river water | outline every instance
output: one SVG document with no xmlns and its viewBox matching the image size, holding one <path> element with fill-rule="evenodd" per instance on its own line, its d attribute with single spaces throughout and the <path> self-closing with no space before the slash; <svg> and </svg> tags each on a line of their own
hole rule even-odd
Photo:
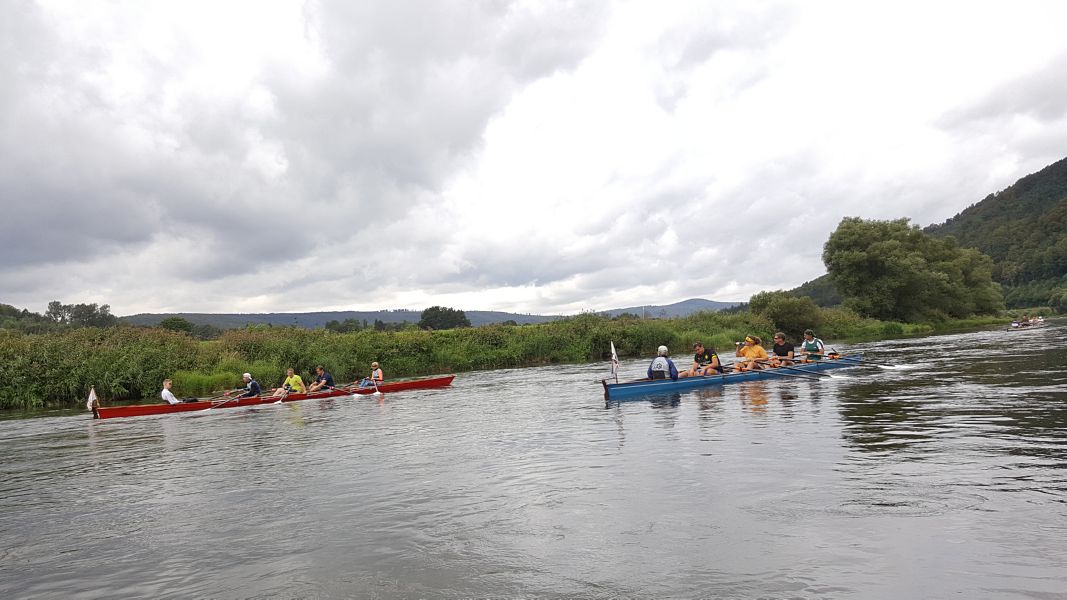
<svg viewBox="0 0 1067 600">
<path fill-rule="evenodd" d="M 853 345 L 870 359 L 896 368 L 866 367 L 836 371 L 830 379 L 787 378 L 608 404 L 597 381 L 609 370 L 606 364 L 462 373 L 450 389 L 163 416 L 93 421 L 86 415 L 0 420 L 0 598 L 617 598 L 1067 598 L 1067 326 L 1056 324 L 1026 332 L 992 331 Z M 647 361 L 624 362 L 623 376 L 641 376 Z"/>
</svg>

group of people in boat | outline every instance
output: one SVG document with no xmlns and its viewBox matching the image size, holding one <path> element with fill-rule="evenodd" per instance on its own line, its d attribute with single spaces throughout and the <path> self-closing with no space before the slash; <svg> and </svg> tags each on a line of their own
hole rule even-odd
<svg viewBox="0 0 1067 600">
<path fill-rule="evenodd" d="M 1023 315 L 1022 319 L 1012 321 L 1011 326 L 1013 328 L 1022 328 L 1043 325 L 1044 323 L 1044 316 L 1037 316 L 1032 318 L 1027 315 Z"/>
<path fill-rule="evenodd" d="M 704 346 L 701 341 L 694 344 L 694 357 L 690 369 L 679 371 L 669 356 L 668 347 L 660 345 L 657 355 L 649 365 L 646 376 L 650 379 L 670 379 L 675 380 L 686 377 L 716 375 L 723 374 L 731 369 L 736 372 L 774 368 L 791 365 L 798 361 L 821 360 L 825 354 L 825 344 L 809 329 L 804 332 L 803 340 L 797 345 L 788 342 L 784 333 L 780 332 L 774 333 L 771 354 L 764 348 L 762 338 L 751 334 L 742 341 L 735 342 L 735 361 L 731 366 L 723 365 L 714 349 Z"/>
<path fill-rule="evenodd" d="M 271 397 L 283 399 L 291 393 L 304 394 L 311 394 L 319 391 L 336 389 L 333 377 L 321 364 L 315 367 L 316 376 L 313 382 L 307 385 L 292 367 L 287 369 L 285 378 L 280 387 L 271 389 Z M 260 396 L 263 392 L 261 385 L 255 380 L 251 374 L 246 372 L 242 376 L 244 386 L 228 391 L 223 395 L 227 397 L 243 398 Z M 384 382 L 384 374 L 377 361 L 371 363 L 371 374 L 359 382 L 358 387 L 363 388 L 376 387 Z M 173 383 L 171 379 L 164 379 L 161 398 L 169 404 L 197 401 L 196 397 L 179 400 L 171 391 Z"/>
</svg>

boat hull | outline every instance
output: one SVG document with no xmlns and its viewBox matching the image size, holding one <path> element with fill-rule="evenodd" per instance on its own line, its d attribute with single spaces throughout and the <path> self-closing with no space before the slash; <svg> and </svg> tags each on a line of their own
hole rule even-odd
<svg viewBox="0 0 1067 600">
<path fill-rule="evenodd" d="M 93 410 L 95 419 L 156 415 L 206 410 L 244 407 L 281 402 L 286 403 L 305 400 L 322 399 L 336 397 L 372 394 L 376 391 L 374 387 L 358 388 L 355 383 L 350 385 L 308 394 L 291 393 L 284 398 L 278 398 L 267 395 L 245 398 L 219 399 L 213 400 L 207 399 L 176 404 L 154 404 L 102 407 L 98 407 Z M 454 375 L 447 376 L 391 382 L 378 385 L 377 390 L 384 393 L 418 389 L 431 389 L 449 386 L 454 379 Z"/>
<path fill-rule="evenodd" d="M 627 382 L 614 383 L 603 379 L 605 398 L 609 401 L 662 393 L 679 392 L 704 387 L 761 380 L 793 377 L 806 379 L 817 378 L 815 374 L 823 371 L 864 365 L 862 354 L 841 355 L 835 359 L 828 358 L 822 360 L 796 364 L 788 368 L 765 369 L 756 371 L 730 372 L 725 374 L 682 378 L 675 380 L 652 380 L 646 379 Z"/>
</svg>

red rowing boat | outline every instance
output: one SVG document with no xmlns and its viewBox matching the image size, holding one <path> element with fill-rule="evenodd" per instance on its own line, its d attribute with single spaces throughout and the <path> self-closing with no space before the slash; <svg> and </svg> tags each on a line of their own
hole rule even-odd
<svg viewBox="0 0 1067 600">
<path fill-rule="evenodd" d="M 357 382 L 347 385 L 307 394 L 291 393 L 284 398 L 278 398 L 267 395 L 243 398 L 233 397 L 226 399 L 204 399 L 176 404 L 154 404 L 102 407 L 93 407 L 94 418 L 103 419 L 110 418 L 154 415 L 222 408 L 233 408 L 275 403 L 280 401 L 285 403 L 311 399 L 320 399 L 344 396 L 372 394 L 376 391 L 375 387 L 359 388 Z M 429 389 L 445 387 L 450 385 L 455 375 L 390 382 L 378 385 L 377 390 L 382 393 L 418 389 Z"/>
</svg>

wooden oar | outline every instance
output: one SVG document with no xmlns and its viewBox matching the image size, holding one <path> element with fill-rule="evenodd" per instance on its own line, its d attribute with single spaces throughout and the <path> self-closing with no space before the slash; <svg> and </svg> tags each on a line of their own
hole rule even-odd
<svg viewBox="0 0 1067 600">
<path fill-rule="evenodd" d="M 792 377 L 806 378 L 818 381 L 820 380 L 817 375 L 827 376 L 829 375 L 809 373 L 800 369 L 792 369 L 800 371 L 799 373 L 789 373 L 775 372 L 778 370 L 776 369 L 789 368 L 791 367 L 779 366 L 780 367 L 757 370 L 756 372 L 766 371 L 767 372 L 773 372 L 777 375 Z M 770 359 L 757 359 L 756 362 L 765 362 Z"/>
<path fill-rule="evenodd" d="M 776 368 L 798 371 L 802 373 L 809 374 L 813 376 L 824 377 L 832 377 L 832 375 L 824 373 L 815 372 L 811 372 L 800 369 L 796 367 L 785 365 L 780 365 Z"/>
<path fill-rule="evenodd" d="M 870 365 L 888 369 L 896 369 L 900 367 L 897 365 L 892 365 L 869 361 L 865 358 L 850 359 L 845 355 L 838 354 L 833 347 L 830 352 L 846 358 L 840 358 L 835 360 L 843 360 L 846 362 L 854 362 L 858 365 L 870 364 Z M 828 359 L 832 361 L 836 359 Z"/>
</svg>

